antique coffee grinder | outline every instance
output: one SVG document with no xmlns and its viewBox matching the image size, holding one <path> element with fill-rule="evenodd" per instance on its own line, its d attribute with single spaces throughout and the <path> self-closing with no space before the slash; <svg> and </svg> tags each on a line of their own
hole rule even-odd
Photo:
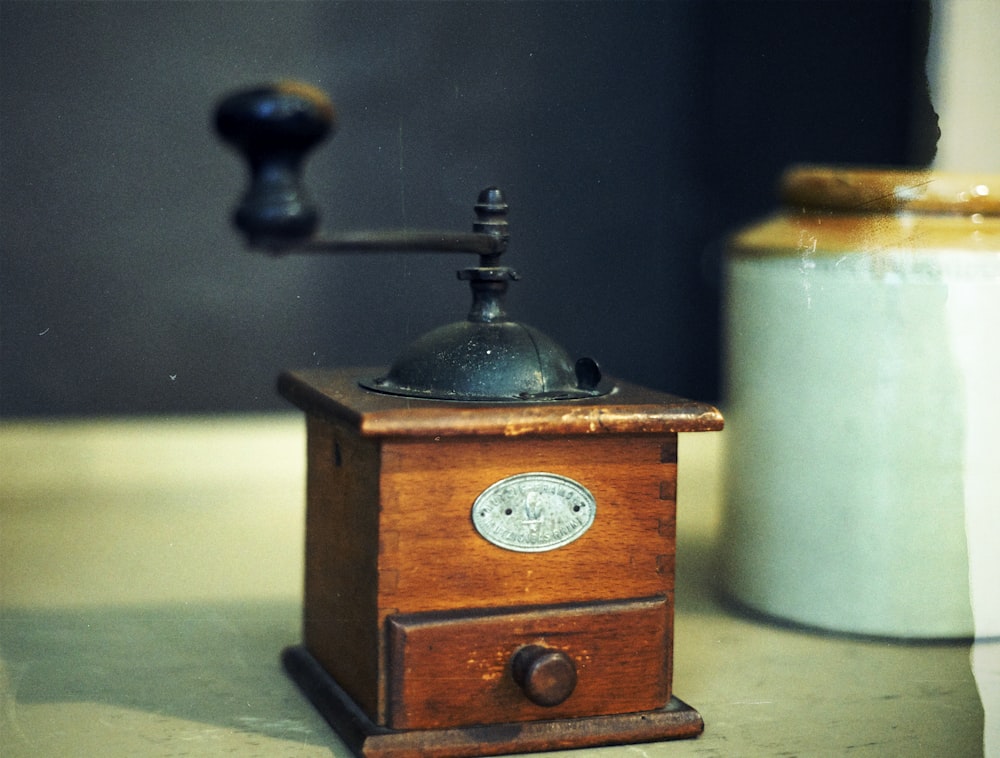
<svg viewBox="0 0 1000 758">
<path fill-rule="evenodd" d="M 695 737 L 704 729 L 700 715 L 672 693 L 677 433 L 718 430 L 724 423 L 716 408 L 602 377 L 595 360 L 571 361 L 551 339 L 507 317 L 503 297 L 515 273 L 499 262 L 508 245 L 507 204 L 495 187 L 479 193 L 473 232 L 379 232 L 314 237 L 319 218 L 301 192 L 298 175 L 305 153 L 333 129 L 335 111 L 326 96 L 305 84 L 283 83 L 233 94 L 220 104 L 215 121 L 220 134 L 249 159 L 252 182 L 234 218 L 251 245 L 273 252 L 433 251 L 477 254 L 479 263 L 458 273 L 473 289 L 468 319 L 433 330 L 413 343 L 388 367 L 288 372 L 279 377 L 279 392 L 306 413 L 308 471 L 303 643 L 284 652 L 284 667 L 349 747 L 360 756 L 476 756 Z"/>
</svg>

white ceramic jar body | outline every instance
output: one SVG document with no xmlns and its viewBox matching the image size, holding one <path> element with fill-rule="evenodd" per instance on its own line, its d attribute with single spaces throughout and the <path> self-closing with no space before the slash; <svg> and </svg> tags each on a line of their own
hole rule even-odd
<svg viewBox="0 0 1000 758">
<path fill-rule="evenodd" d="M 786 210 L 734 237 L 727 261 L 726 510 L 723 525 L 722 559 L 725 589 L 737 602 L 770 616 L 830 630 L 883 636 L 929 638 L 1000 634 L 1000 620 L 989 596 L 1000 583 L 996 558 L 1000 514 L 1000 262 L 1000 177 L 945 177 L 932 173 L 805 168 L 792 170 L 784 179 Z"/>
</svg>

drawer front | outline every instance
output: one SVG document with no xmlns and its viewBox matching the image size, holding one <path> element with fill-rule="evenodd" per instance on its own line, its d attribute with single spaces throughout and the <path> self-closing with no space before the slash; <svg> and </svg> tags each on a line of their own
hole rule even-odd
<svg viewBox="0 0 1000 758">
<path fill-rule="evenodd" d="M 664 596 L 632 600 L 536 607 L 520 610 L 430 612 L 389 616 L 387 620 L 387 726 L 397 729 L 422 729 L 647 711 L 663 707 L 670 697 L 670 665 L 672 625 L 672 599 Z"/>
</svg>

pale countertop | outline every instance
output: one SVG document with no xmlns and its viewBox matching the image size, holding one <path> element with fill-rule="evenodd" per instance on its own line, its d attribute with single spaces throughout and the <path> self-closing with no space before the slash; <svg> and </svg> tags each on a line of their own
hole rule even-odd
<svg viewBox="0 0 1000 758">
<path fill-rule="evenodd" d="M 278 660 L 281 648 L 299 641 L 304 523 L 304 424 L 298 415 L 4 423 L 0 427 L 0 756 L 348 756 L 335 735 L 283 674 Z M 719 468 L 724 433 L 681 435 L 674 692 L 702 712 L 706 733 L 694 740 L 566 752 L 578 758 L 706 756 L 983 756 L 984 725 L 995 736 L 998 703 L 980 699 L 968 644 L 918 645 L 841 638 L 785 628 L 741 616 L 719 603 L 713 584 L 714 538 L 719 517 Z M 985 660 L 998 680 L 996 643 L 976 645 L 977 672 Z"/>
</svg>

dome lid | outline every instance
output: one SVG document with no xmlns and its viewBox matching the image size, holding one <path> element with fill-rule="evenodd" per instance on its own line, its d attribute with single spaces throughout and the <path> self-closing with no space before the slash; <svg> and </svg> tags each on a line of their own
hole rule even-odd
<svg viewBox="0 0 1000 758">
<path fill-rule="evenodd" d="M 602 381 L 596 362 L 589 358 L 582 358 L 574 362 L 558 344 L 534 328 L 508 320 L 474 321 L 470 320 L 438 327 L 410 344 L 392 364 L 386 375 L 359 382 L 365 389 L 417 398 L 481 402 L 526 402 L 568 400 L 599 396 L 607 393 L 611 386 Z"/>
</svg>

